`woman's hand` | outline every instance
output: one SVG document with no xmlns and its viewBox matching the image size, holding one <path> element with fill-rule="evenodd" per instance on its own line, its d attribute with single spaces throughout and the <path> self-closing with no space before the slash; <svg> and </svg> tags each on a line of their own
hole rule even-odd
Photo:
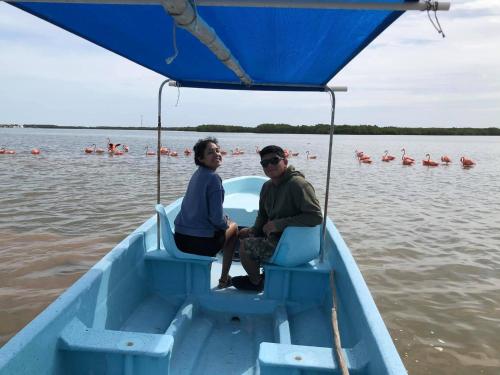
<svg viewBox="0 0 500 375">
<path fill-rule="evenodd" d="M 248 237 L 252 237 L 254 234 L 252 229 L 247 227 L 248 228 L 241 228 L 243 229 L 239 230 L 238 235 L 240 239 L 243 239 Z"/>
</svg>

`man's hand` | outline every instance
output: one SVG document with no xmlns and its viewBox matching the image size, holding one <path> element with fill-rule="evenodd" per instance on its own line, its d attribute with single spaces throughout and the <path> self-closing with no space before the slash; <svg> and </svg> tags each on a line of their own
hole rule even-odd
<svg viewBox="0 0 500 375">
<path fill-rule="evenodd" d="M 254 235 L 253 231 L 251 230 L 252 229 L 247 227 L 247 228 L 240 229 L 238 235 L 240 239 L 243 239 Z"/>
<path fill-rule="evenodd" d="M 275 222 L 269 221 L 263 227 L 263 231 L 268 237 L 272 232 L 276 232 L 278 231 L 274 223 Z"/>
</svg>

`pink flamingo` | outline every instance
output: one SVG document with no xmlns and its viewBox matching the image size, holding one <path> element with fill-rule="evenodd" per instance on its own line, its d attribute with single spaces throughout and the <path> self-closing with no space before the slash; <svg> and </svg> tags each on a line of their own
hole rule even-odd
<svg viewBox="0 0 500 375">
<path fill-rule="evenodd" d="M 115 144 L 111 143 L 110 138 L 107 138 L 108 144 L 108 152 L 110 153 L 114 153 L 116 151 L 117 147 L 121 145 L 122 144 Z"/>
<path fill-rule="evenodd" d="M 447 166 L 450 162 L 451 164 L 451 158 L 449 156 L 445 155 L 443 156 L 441 156 L 441 162 L 445 163 Z"/>
<path fill-rule="evenodd" d="M 160 147 L 160 154 L 163 155 L 170 155 L 170 150 L 166 147 L 162 147 L 164 146 Z"/>
<path fill-rule="evenodd" d="M 156 155 L 156 152 L 153 150 L 150 151 L 149 148 L 149 146 L 146 146 L 146 155 L 148 156 L 152 156 Z"/>
<path fill-rule="evenodd" d="M 85 148 L 84 151 L 85 153 L 89 154 L 93 153 L 96 145 L 94 144 L 90 146 Z"/>
<path fill-rule="evenodd" d="M 185 148 L 184 153 L 184 155 L 188 156 L 191 155 L 192 151 L 187 148 Z"/>
<path fill-rule="evenodd" d="M 10 149 L 6 149 L 4 152 L 4 154 L 8 154 L 11 155 L 16 154 L 16 151 L 11 149 L 9 150 Z"/>
<path fill-rule="evenodd" d="M 402 156 L 402 160 L 406 160 L 404 159 L 411 161 L 412 163 L 416 160 L 415 159 L 411 157 L 406 155 L 406 151 L 405 148 L 402 148 L 401 150 L 403 154 Z"/>
<path fill-rule="evenodd" d="M 256 153 L 260 153 L 260 149 L 259 146 L 255 146 L 256 152 Z"/>
<path fill-rule="evenodd" d="M 355 156 L 359 159 L 363 156 L 364 152 L 362 151 L 355 150 Z"/>
<path fill-rule="evenodd" d="M 170 151 L 170 156 L 175 157 L 179 156 L 177 155 L 179 154 L 175 151 Z"/>
<path fill-rule="evenodd" d="M 308 151 L 306 151 L 307 157 L 307 159 L 315 159 L 318 157 L 315 155 L 310 155 L 310 152 Z"/>
<path fill-rule="evenodd" d="M 125 152 L 129 152 L 129 146 L 127 145 L 122 145 L 122 150 Z"/>
<path fill-rule="evenodd" d="M 100 148 L 96 148 L 96 145 L 94 145 L 94 152 L 97 154 L 102 154 L 106 151 L 104 149 Z"/>
<path fill-rule="evenodd" d="M 33 148 L 31 151 L 31 154 L 35 155 L 39 155 L 41 151 L 39 151 L 41 150 L 37 148 Z"/>
<path fill-rule="evenodd" d="M 430 160 L 430 154 L 426 154 L 427 159 L 426 160 L 422 160 L 422 164 L 425 166 L 435 167 L 439 165 L 440 164 L 432 160 Z"/>
<path fill-rule="evenodd" d="M 388 150 L 386 150 L 385 149 L 384 154 L 382 157 L 382 161 L 387 162 L 389 162 L 395 159 L 395 157 L 391 155 L 388 155 Z"/>
<path fill-rule="evenodd" d="M 471 159 L 467 158 L 463 156 L 460 159 L 461 162 L 463 167 L 466 168 L 468 168 L 474 166 L 476 163 Z"/>
</svg>

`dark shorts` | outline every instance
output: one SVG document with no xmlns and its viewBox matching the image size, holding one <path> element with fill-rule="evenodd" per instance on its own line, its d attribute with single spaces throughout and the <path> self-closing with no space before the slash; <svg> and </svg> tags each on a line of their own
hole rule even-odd
<svg viewBox="0 0 500 375">
<path fill-rule="evenodd" d="M 225 242 L 225 230 L 219 230 L 221 231 L 216 231 L 213 237 L 198 237 L 181 234 L 176 232 L 174 235 L 175 242 L 178 248 L 182 251 L 187 253 L 205 256 L 215 256 L 222 248 Z"/>
<path fill-rule="evenodd" d="M 243 240 L 244 244 L 245 250 L 250 256 L 251 258 L 260 263 L 264 261 L 268 261 L 274 253 L 277 243 L 268 239 L 264 237 L 250 237 Z"/>
</svg>

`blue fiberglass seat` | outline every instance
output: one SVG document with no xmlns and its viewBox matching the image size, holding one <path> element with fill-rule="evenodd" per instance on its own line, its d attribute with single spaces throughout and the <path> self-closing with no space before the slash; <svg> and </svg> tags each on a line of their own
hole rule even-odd
<svg viewBox="0 0 500 375">
<path fill-rule="evenodd" d="M 172 226 L 169 220 L 164 206 L 158 203 L 155 208 L 160 217 L 160 224 L 161 238 L 163 243 L 166 250 L 173 258 L 183 259 L 198 260 L 213 261 L 217 259 L 214 257 L 204 256 L 182 252 L 176 245 L 173 231 Z"/>
<path fill-rule="evenodd" d="M 319 256 L 320 249 L 321 224 L 313 227 L 286 227 L 278 243 L 275 251 L 268 263 L 285 267 L 293 267 L 307 263 Z"/>
</svg>

